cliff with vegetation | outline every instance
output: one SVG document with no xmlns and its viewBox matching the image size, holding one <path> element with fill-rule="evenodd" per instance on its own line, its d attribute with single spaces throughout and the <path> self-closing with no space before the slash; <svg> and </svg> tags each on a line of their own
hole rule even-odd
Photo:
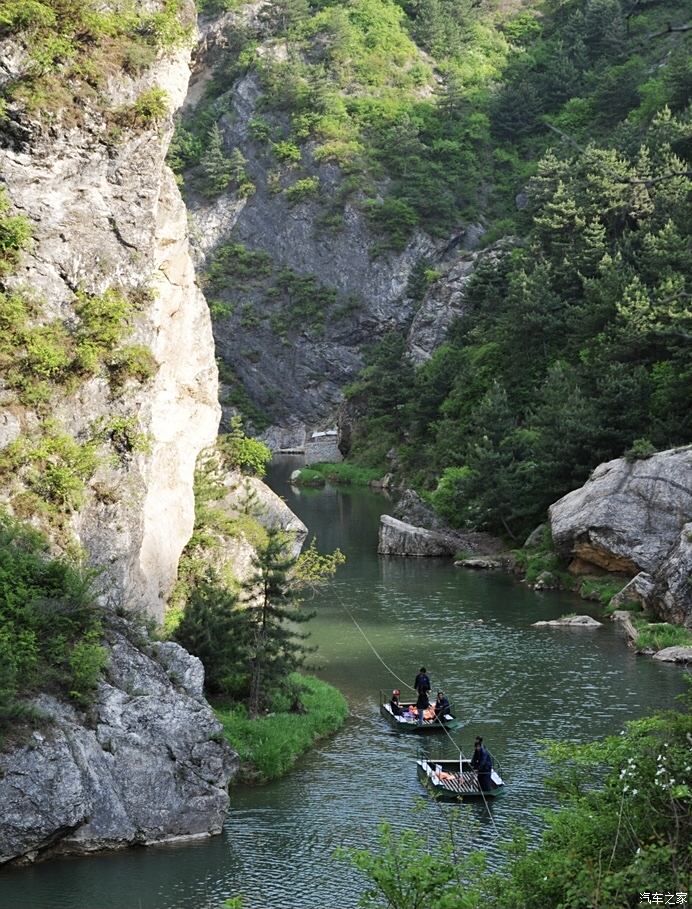
<svg viewBox="0 0 692 909">
<path fill-rule="evenodd" d="M 178 562 L 194 523 L 193 475 L 198 453 L 215 441 L 219 418 L 216 363 L 208 309 L 197 284 L 188 248 L 186 210 L 165 159 L 175 112 L 185 98 L 195 15 L 193 5 L 173 0 L 129 7 L 49 1 L 6 3 L 0 11 L 0 174 L 0 497 L 3 507 L 0 531 L 0 715 L 2 814 L 0 825 L 0 862 L 32 859 L 54 851 L 84 851 L 220 831 L 228 802 L 227 786 L 236 761 L 203 694 L 203 664 L 174 643 L 153 643 L 140 616 L 160 622 L 178 575 Z"/>
<path fill-rule="evenodd" d="M 193 468 L 199 451 L 214 442 L 218 425 L 217 376 L 208 309 L 196 283 L 188 246 L 185 208 L 165 159 L 174 111 L 185 99 L 194 10 L 169 1 L 138 14 L 100 12 L 75 4 L 11 4 L 3 10 L 2 77 L 5 98 L 0 126 L 0 169 L 3 175 L 2 358 L 0 494 L 14 514 L 44 528 L 62 551 L 83 554 L 102 569 L 100 589 L 111 604 L 142 609 L 160 620 L 176 575 L 178 558 L 193 529 Z"/>
</svg>

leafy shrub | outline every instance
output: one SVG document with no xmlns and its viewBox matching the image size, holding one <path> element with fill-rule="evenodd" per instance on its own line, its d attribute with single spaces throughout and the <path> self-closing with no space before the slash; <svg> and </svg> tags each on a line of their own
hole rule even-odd
<svg viewBox="0 0 692 909">
<path fill-rule="evenodd" d="M 284 189 L 284 195 L 289 202 L 294 204 L 301 202 L 317 193 L 319 189 L 320 182 L 318 177 L 314 176 L 298 180 Z"/>
<path fill-rule="evenodd" d="M 13 216 L 7 215 L 10 205 L 5 189 L 0 188 L 0 276 L 6 274 L 16 266 L 19 260 L 19 254 L 27 245 L 32 235 L 30 221 L 23 216 Z"/>
<path fill-rule="evenodd" d="M 0 474 L 9 480 L 11 476 L 22 480 L 30 490 L 58 511 L 69 512 L 79 508 L 84 501 L 86 481 L 91 478 L 98 464 L 96 449 L 93 442 L 80 443 L 70 436 L 60 431 L 57 425 L 49 422 L 43 426 L 44 435 L 21 436 L 0 452 Z"/>
<path fill-rule="evenodd" d="M 625 453 L 625 459 L 630 462 L 638 460 L 644 460 L 649 458 L 655 454 L 657 450 L 655 446 L 646 438 L 640 438 L 634 440 L 630 448 Z"/>
<path fill-rule="evenodd" d="M 299 147 L 294 143 L 287 140 L 282 140 L 272 144 L 272 149 L 276 157 L 283 163 L 298 163 L 301 158 L 301 152 Z"/>
<path fill-rule="evenodd" d="M 229 432 L 218 439 L 218 446 L 226 466 L 231 469 L 237 469 L 246 474 L 262 477 L 265 473 L 266 466 L 271 459 L 271 451 L 264 443 L 246 436 L 242 428 L 242 420 L 238 417 L 234 417 L 231 421 Z"/>
<path fill-rule="evenodd" d="M 107 359 L 106 364 L 109 370 L 111 381 L 115 387 L 120 387 L 130 380 L 144 383 L 154 376 L 158 369 L 158 364 L 151 350 L 146 345 L 127 345 L 118 349 Z"/>
<path fill-rule="evenodd" d="M 167 92 L 161 88 L 156 86 L 142 91 L 134 103 L 122 109 L 119 113 L 117 119 L 122 125 L 134 128 L 146 128 L 156 124 L 162 120 L 170 113 L 170 100 Z"/>
<path fill-rule="evenodd" d="M 75 643 L 69 655 L 68 660 L 71 687 L 69 693 L 72 698 L 82 704 L 88 704 L 108 662 L 107 652 L 100 642 L 101 637 L 100 630 L 92 629 L 85 633 L 81 640 Z"/>
</svg>

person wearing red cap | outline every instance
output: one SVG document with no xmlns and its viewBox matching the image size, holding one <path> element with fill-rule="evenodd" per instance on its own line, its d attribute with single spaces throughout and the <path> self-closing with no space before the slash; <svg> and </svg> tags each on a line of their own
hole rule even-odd
<svg viewBox="0 0 692 909">
<path fill-rule="evenodd" d="M 394 689 L 390 701 L 390 706 L 393 716 L 399 716 L 403 714 L 403 709 L 400 704 L 399 697 L 400 697 L 400 693 L 399 689 Z"/>
</svg>

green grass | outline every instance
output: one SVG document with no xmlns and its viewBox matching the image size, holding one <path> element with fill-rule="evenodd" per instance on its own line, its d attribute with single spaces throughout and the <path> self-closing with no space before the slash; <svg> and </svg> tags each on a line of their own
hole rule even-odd
<svg viewBox="0 0 692 909">
<path fill-rule="evenodd" d="M 604 613 L 606 615 L 611 615 L 618 610 L 632 612 L 642 612 L 643 608 L 640 602 L 632 600 L 628 600 L 613 606 L 612 602 L 610 602 L 605 606 Z"/>
<path fill-rule="evenodd" d="M 581 583 L 579 587 L 579 593 L 582 598 L 592 600 L 596 600 L 605 606 L 609 604 L 611 599 L 622 590 L 627 580 L 604 577 L 602 578 L 585 578 Z"/>
<path fill-rule="evenodd" d="M 248 719 L 245 706 L 236 704 L 231 706 L 217 708 L 215 712 L 224 729 L 225 737 L 238 754 L 241 762 L 240 780 L 267 781 L 285 774 L 294 764 L 299 756 L 309 749 L 315 741 L 334 732 L 342 726 L 348 713 L 347 702 L 340 692 L 330 685 L 315 678 L 294 673 L 291 678 L 306 689 L 300 697 L 306 713 L 276 712 L 252 721 Z"/>
<path fill-rule="evenodd" d="M 380 468 L 372 468 L 359 466 L 350 462 L 332 463 L 325 462 L 311 465 L 310 471 L 322 476 L 327 481 L 333 484 L 338 485 L 369 486 L 370 482 L 381 478 L 385 471 Z M 301 470 L 301 476 L 305 472 Z"/>
<path fill-rule="evenodd" d="M 636 644 L 637 651 L 651 650 L 658 651 L 671 646 L 685 646 L 692 647 L 692 632 L 680 626 L 674 626 L 667 623 L 660 623 L 650 624 L 645 619 L 634 618 L 633 623 L 638 633 Z"/>
<path fill-rule="evenodd" d="M 320 487 L 326 483 L 324 476 L 317 470 L 309 468 L 303 468 L 296 479 L 292 481 L 296 486 Z"/>
</svg>

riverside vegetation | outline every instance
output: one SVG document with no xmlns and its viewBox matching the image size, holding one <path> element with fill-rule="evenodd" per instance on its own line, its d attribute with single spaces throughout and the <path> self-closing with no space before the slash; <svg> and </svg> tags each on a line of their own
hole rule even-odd
<svg viewBox="0 0 692 909">
<path fill-rule="evenodd" d="M 261 525 L 261 509 L 251 491 L 245 488 L 240 513 L 231 515 L 219 502 L 229 491 L 224 481 L 230 471 L 238 472 L 238 484 L 242 485 L 242 476 L 262 475 L 271 452 L 262 443 L 245 436 L 238 418 L 231 422 L 231 432 L 220 437 L 216 450 L 202 457 L 195 480 L 196 517 L 194 533 L 181 559 L 178 583 L 172 596 L 166 624 L 170 635 L 205 663 L 205 689 L 216 708 L 229 742 L 237 749 L 242 762 L 241 779 L 268 780 L 286 771 L 311 742 L 341 726 L 348 712 L 344 698 L 330 685 L 299 673 L 312 650 L 304 643 L 307 636 L 295 627 L 313 617 L 304 607 L 305 597 L 329 580 L 344 559 L 339 550 L 324 556 L 317 551 L 315 540 L 299 557 L 292 554 L 293 539 L 286 533 Z M 237 579 L 232 565 L 223 565 L 223 553 L 230 539 L 244 537 L 254 548 L 249 576 L 242 582 Z"/>
</svg>

